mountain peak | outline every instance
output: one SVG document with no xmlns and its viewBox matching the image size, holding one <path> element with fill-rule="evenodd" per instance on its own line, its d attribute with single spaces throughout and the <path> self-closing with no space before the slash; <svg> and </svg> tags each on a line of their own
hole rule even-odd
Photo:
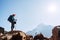
<svg viewBox="0 0 60 40">
<path fill-rule="evenodd" d="M 38 34 L 42 33 L 44 36 L 49 37 L 52 35 L 52 26 L 51 25 L 47 25 L 42 23 L 42 24 L 37 25 L 37 27 L 31 31 L 28 31 L 27 34 L 30 34 L 34 36 Z"/>
</svg>

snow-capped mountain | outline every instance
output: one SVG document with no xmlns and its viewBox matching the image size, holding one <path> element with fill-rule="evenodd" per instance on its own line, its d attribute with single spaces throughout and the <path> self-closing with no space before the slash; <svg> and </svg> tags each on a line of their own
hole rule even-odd
<svg viewBox="0 0 60 40">
<path fill-rule="evenodd" d="M 42 24 L 39 24 L 36 28 L 31 31 L 28 31 L 27 34 L 35 36 L 36 35 L 41 33 L 46 37 L 50 37 L 52 35 L 52 31 L 53 27 L 54 26 Z"/>
</svg>

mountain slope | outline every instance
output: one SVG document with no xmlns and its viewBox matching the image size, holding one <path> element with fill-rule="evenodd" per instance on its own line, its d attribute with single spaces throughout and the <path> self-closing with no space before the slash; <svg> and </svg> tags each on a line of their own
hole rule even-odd
<svg viewBox="0 0 60 40">
<path fill-rule="evenodd" d="M 40 33 L 41 33 L 46 37 L 50 37 L 52 34 L 52 30 L 53 26 L 49 25 L 41 24 L 39 24 L 36 28 L 31 31 L 29 31 L 26 33 L 34 36 Z"/>
</svg>

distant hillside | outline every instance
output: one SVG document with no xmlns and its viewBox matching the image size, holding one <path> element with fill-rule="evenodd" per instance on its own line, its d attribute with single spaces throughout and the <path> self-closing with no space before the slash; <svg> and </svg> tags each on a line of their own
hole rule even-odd
<svg viewBox="0 0 60 40">
<path fill-rule="evenodd" d="M 29 31 L 26 33 L 34 36 L 40 33 L 42 33 L 44 36 L 49 37 L 52 35 L 52 30 L 53 26 L 49 25 L 41 24 L 39 24 L 36 28 L 31 31 Z"/>
</svg>

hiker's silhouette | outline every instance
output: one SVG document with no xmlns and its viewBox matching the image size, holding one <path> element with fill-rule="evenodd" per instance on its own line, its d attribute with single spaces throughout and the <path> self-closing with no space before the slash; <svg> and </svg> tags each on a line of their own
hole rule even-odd
<svg viewBox="0 0 60 40">
<path fill-rule="evenodd" d="M 14 28 L 14 24 L 16 24 L 16 19 L 14 18 L 15 14 L 13 14 L 9 16 L 8 19 L 8 20 L 11 24 L 11 30 L 12 32 Z"/>
</svg>

